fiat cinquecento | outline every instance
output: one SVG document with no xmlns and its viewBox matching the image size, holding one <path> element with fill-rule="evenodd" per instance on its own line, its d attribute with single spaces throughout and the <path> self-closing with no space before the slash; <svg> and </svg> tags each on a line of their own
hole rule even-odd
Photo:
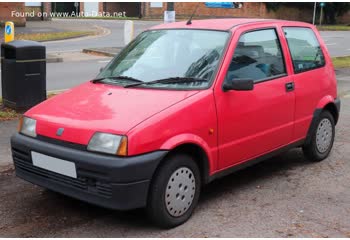
<svg viewBox="0 0 350 240">
<path fill-rule="evenodd" d="M 214 19 L 172 23 L 156 26 L 140 34 L 117 55 L 94 79 L 54 97 L 34 107 L 25 113 L 20 121 L 19 130 L 11 139 L 12 152 L 17 176 L 40 186 L 90 203 L 113 209 L 125 210 L 145 207 L 151 218 L 159 226 L 169 228 L 183 223 L 189 219 L 198 201 L 202 187 L 215 179 L 289 149 L 301 146 L 306 157 L 312 161 L 321 161 L 328 156 L 332 148 L 340 106 L 334 69 L 325 45 L 315 27 L 310 24 L 299 22 L 261 19 Z"/>
</svg>

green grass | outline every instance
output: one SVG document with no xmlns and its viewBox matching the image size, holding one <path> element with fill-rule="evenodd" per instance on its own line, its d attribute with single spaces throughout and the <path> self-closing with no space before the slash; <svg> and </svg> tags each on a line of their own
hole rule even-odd
<svg viewBox="0 0 350 240">
<path fill-rule="evenodd" d="M 336 57 L 332 58 L 332 62 L 333 62 L 335 68 L 350 68 L 350 56 L 347 56 L 343 57 Z"/>
<path fill-rule="evenodd" d="M 60 40 L 73 38 L 91 35 L 93 35 L 96 33 L 93 31 L 68 31 L 64 32 L 58 32 L 50 33 L 52 32 L 36 33 L 15 34 L 15 40 L 29 40 L 42 42 L 43 41 L 47 41 Z"/>
<path fill-rule="evenodd" d="M 16 111 L 9 108 L 3 106 L 2 102 L 2 98 L 0 98 L 0 121 L 11 120 L 18 119 L 21 115 L 21 113 L 17 113 Z"/>
<path fill-rule="evenodd" d="M 321 26 L 317 26 L 317 29 L 320 31 L 350 31 L 350 25 L 325 25 Z"/>
<path fill-rule="evenodd" d="M 19 118 L 21 114 L 16 112 L 16 111 L 6 108 L 2 107 L 0 107 L 0 121 L 12 120 L 17 119 Z"/>
</svg>

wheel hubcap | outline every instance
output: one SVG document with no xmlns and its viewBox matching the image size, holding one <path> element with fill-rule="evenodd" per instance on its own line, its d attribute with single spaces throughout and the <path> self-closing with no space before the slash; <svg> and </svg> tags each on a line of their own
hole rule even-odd
<svg viewBox="0 0 350 240">
<path fill-rule="evenodd" d="M 316 144 L 317 150 L 321 153 L 322 153 L 326 152 L 329 148 L 331 144 L 333 132 L 332 124 L 329 119 L 326 118 L 321 120 L 317 128 L 316 137 Z"/>
<path fill-rule="evenodd" d="M 166 207 L 168 212 L 171 216 L 178 217 L 184 214 L 190 207 L 193 201 L 196 189 L 196 184 L 195 179 L 193 173 L 189 168 L 185 167 L 181 167 L 174 172 L 171 176 L 166 187 L 165 198 Z"/>
</svg>

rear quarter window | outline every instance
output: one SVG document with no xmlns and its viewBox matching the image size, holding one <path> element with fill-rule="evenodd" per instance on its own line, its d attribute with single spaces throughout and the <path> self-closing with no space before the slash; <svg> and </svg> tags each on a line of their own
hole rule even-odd
<svg viewBox="0 0 350 240">
<path fill-rule="evenodd" d="M 287 40 L 293 63 L 294 72 L 298 73 L 310 70 L 321 67 L 325 65 L 325 60 L 324 55 L 315 34 L 312 29 L 308 28 L 298 27 L 284 27 L 283 29 L 285 36 Z"/>
</svg>

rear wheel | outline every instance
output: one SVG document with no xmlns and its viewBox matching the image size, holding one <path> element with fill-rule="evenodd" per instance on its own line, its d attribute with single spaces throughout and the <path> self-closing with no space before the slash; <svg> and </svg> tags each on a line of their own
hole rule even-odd
<svg viewBox="0 0 350 240">
<path fill-rule="evenodd" d="M 185 154 L 176 154 L 166 158 L 163 165 L 158 170 L 154 178 L 150 190 L 147 211 L 152 220 L 159 226 L 165 228 L 169 228 L 174 227 L 183 223 L 189 219 L 198 201 L 200 192 L 201 182 L 199 169 L 197 165 L 191 157 Z"/>
<path fill-rule="evenodd" d="M 303 151 L 305 155 L 309 160 L 314 161 L 321 161 L 325 159 L 329 154 L 332 148 L 334 140 L 335 130 L 335 124 L 333 115 L 328 111 L 323 111 L 320 115 L 317 126 L 312 135 L 311 141 L 303 146 Z"/>
</svg>

